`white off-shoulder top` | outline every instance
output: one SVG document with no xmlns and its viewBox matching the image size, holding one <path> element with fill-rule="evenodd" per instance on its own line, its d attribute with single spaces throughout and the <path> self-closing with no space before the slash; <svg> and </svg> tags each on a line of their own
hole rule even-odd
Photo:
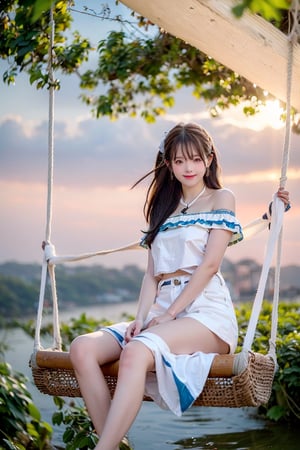
<svg viewBox="0 0 300 450">
<path fill-rule="evenodd" d="M 235 244 L 243 239 L 242 228 L 234 213 L 229 210 L 219 210 L 212 210 L 214 211 L 183 214 L 179 214 L 168 218 L 162 225 L 151 246 L 151 251 L 154 262 L 154 275 L 157 276 L 164 273 L 171 273 L 180 269 L 192 274 L 195 267 L 200 265 L 203 259 L 205 252 L 210 230 L 215 229 L 221 229 L 231 231 L 232 235 L 229 245 Z"/>
</svg>

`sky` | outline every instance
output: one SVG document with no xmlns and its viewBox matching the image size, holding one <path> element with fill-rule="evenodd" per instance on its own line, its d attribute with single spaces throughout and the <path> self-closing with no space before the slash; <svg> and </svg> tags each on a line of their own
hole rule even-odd
<svg viewBox="0 0 300 450">
<path fill-rule="evenodd" d="M 79 100 L 78 78 L 73 77 L 61 78 L 61 89 L 55 95 L 55 143 L 53 209 L 51 240 L 59 255 L 77 254 L 121 246 L 140 239 L 145 224 L 142 211 L 147 187 L 147 182 L 131 190 L 131 185 L 153 167 L 159 143 L 163 134 L 179 121 L 194 121 L 205 127 L 212 136 L 220 154 L 223 184 L 234 192 L 237 202 L 236 214 L 243 225 L 263 214 L 279 185 L 284 141 L 284 124 L 280 123 L 278 105 L 270 103 L 264 112 L 253 118 L 246 118 L 239 107 L 223 113 L 217 118 L 211 118 L 207 105 L 193 97 L 189 89 L 182 89 L 176 96 L 176 105 L 153 124 L 148 124 L 141 119 L 122 117 L 116 121 L 111 121 L 107 118 L 94 119 L 88 107 Z M 26 75 L 20 75 L 13 86 L 0 85 L 0 263 L 11 261 L 26 263 L 40 263 L 43 257 L 41 243 L 45 237 L 47 188 L 48 91 L 38 91 L 30 85 Z M 293 208 L 285 215 L 283 236 L 282 265 L 299 264 L 300 244 L 299 226 L 300 222 L 300 136 L 292 135 L 287 185 Z M 267 231 L 228 249 L 226 257 L 234 262 L 250 258 L 262 264 L 267 236 Z M 128 264 L 136 264 L 144 269 L 146 262 L 146 251 L 141 250 L 96 257 L 84 263 L 121 268 Z M 74 12 L 74 27 L 90 39 L 94 44 L 116 25 Z M 91 6 L 92 1 L 76 1 L 78 9 L 83 5 Z M 0 61 L 1 78 L 7 63 Z M 125 7 L 121 7 L 122 13 L 126 13 Z"/>
</svg>

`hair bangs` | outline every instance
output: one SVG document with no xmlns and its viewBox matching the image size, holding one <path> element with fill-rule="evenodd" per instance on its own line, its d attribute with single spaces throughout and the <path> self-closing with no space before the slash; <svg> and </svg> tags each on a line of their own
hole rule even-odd
<svg viewBox="0 0 300 450">
<path fill-rule="evenodd" d="M 175 159 L 180 155 L 187 159 L 192 159 L 196 156 L 200 156 L 200 158 L 204 161 L 206 160 L 206 156 L 205 151 L 203 144 L 200 139 L 195 136 L 185 134 L 185 135 L 179 137 L 178 142 L 176 142 L 173 148 L 171 159 Z"/>
</svg>

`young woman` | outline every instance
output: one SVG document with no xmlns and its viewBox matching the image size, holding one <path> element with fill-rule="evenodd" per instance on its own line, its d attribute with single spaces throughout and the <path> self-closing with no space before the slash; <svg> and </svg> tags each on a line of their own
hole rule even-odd
<svg viewBox="0 0 300 450">
<path fill-rule="evenodd" d="M 241 227 L 235 215 L 235 198 L 231 191 L 222 187 L 219 178 L 219 165 L 216 150 L 209 134 L 201 127 L 193 123 L 184 124 L 180 123 L 168 132 L 160 147 L 143 211 L 149 225 L 141 244 L 148 249 L 148 263 L 140 293 L 136 317 L 132 323 L 120 323 L 90 334 L 77 337 L 70 347 L 71 358 L 83 397 L 95 428 L 100 438 L 96 450 L 117 450 L 120 442 L 131 426 L 141 406 L 145 390 L 161 407 L 170 409 L 178 416 L 191 405 L 203 388 L 215 354 L 224 354 L 235 351 L 238 334 L 237 323 L 229 292 L 219 269 L 227 247 L 243 238 Z M 112 401 L 100 366 L 120 358 L 118 381 Z M 288 205 L 288 192 L 280 189 L 277 195 Z"/>
</svg>

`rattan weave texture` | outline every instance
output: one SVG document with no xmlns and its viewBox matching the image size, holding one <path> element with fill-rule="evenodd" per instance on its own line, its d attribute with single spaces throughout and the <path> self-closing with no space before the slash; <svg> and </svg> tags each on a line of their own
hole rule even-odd
<svg viewBox="0 0 300 450">
<path fill-rule="evenodd" d="M 275 370 L 275 362 L 268 356 L 257 353 L 249 352 L 248 367 L 241 373 L 232 377 L 208 378 L 203 391 L 193 404 L 197 406 L 236 407 L 251 406 L 259 406 L 267 403 L 270 397 Z M 58 369 L 50 368 L 32 367 L 32 371 L 35 384 L 42 393 L 56 396 L 75 397 L 81 397 L 79 386 L 75 375 L 73 369 Z M 106 380 L 112 397 L 113 396 L 117 381 L 117 377 L 106 375 Z M 146 396 L 143 400 L 150 400 Z"/>
</svg>

